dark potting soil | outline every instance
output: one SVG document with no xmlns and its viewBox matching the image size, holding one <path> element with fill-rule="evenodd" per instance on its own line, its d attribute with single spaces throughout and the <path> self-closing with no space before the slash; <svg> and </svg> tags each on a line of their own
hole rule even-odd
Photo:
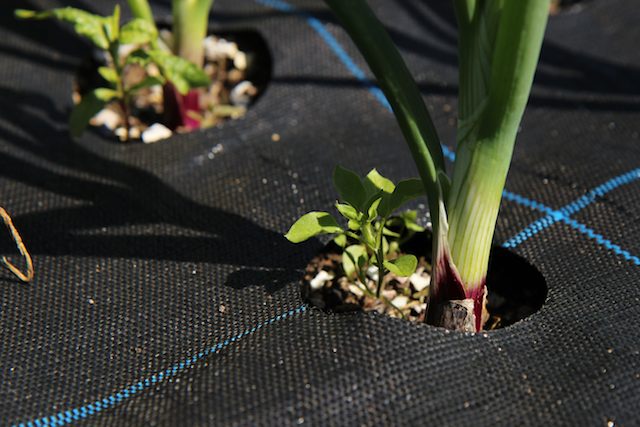
<svg viewBox="0 0 640 427">
<path fill-rule="evenodd" d="M 397 278 L 391 273 L 387 274 L 382 294 L 388 293 L 387 302 L 365 294 L 360 290 L 362 285 L 356 285 L 353 279 L 346 278 L 342 265 L 342 248 L 331 240 L 308 264 L 301 285 L 302 298 L 311 305 L 326 311 L 339 313 L 355 311 L 376 312 L 394 317 L 399 317 L 412 322 L 424 322 L 425 308 L 428 289 L 415 288 L 408 278 Z M 502 247 L 494 247 L 491 254 L 487 282 L 487 307 L 489 318 L 484 326 L 485 330 L 507 327 L 533 314 L 543 306 L 547 296 L 547 286 L 543 275 L 522 257 Z M 431 273 L 431 234 L 427 231 L 415 235 L 401 246 L 402 253 L 415 255 L 419 259 L 418 274 L 424 270 L 423 279 L 429 278 Z M 326 271 L 332 278 L 326 281 L 322 287 L 315 289 L 311 286 L 311 282 L 321 270 Z M 397 296 L 401 296 L 401 307 L 389 303 Z M 375 289 L 375 283 L 371 280 L 370 289 Z"/>
</svg>

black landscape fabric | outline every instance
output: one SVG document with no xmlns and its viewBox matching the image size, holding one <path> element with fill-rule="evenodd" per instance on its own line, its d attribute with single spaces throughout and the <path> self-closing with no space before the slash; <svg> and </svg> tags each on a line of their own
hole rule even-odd
<svg viewBox="0 0 640 427">
<path fill-rule="evenodd" d="M 75 70 L 91 50 L 64 25 L 52 21 L 17 22 L 11 14 L 15 7 L 40 9 L 68 5 L 109 13 L 114 2 L 9 0 L 0 5 L 0 204 L 10 212 L 35 260 L 36 280 L 26 286 L 6 272 L 0 272 L 0 425 L 161 425 L 557 425 L 638 425 L 640 390 L 640 116 L 640 9 L 623 0 L 586 1 L 551 17 L 533 92 L 522 126 L 497 227 L 496 244 L 504 244 L 536 266 L 548 281 L 549 297 L 541 311 L 508 328 L 484 334 L 466 335 L 370 314 L 328 314 L 304 305 L 298 287 L 304 266 L 324 242 L 290 245 L 282 236 L 294 219 L 309 210 L 331 210 L 335 197 L 330 174 L 337 163 L 363 173 L 374 167 L 395 180 L 415 175 L 415 169 L 393 117 L 367 80 L 368 70 L 345 33 L 320 1 L 217 0 L 211 24 L 222 30 L 251 29 L 261 33 L 270 48 L 273 64 L 271 83 L 244 119 L 153 145 L 115 143 L 92 131 L 73 141 L 66 130 Z M 449 1 L 377 0 L 371 4 L 388 27 L 420 85 L 446 146 L 454 148 L 457 83 L 455 23 Z M 15 255 L 15 249 L 5 232 L 0 238 L 0 254 Z M 157 15 L 169 15 L 169 0 L 153 4 Z"/>
</svg>

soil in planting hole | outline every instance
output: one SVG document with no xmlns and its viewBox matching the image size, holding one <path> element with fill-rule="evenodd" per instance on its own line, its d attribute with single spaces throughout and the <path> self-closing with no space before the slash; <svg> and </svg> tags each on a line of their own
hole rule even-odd
<svg viewBox="0 0 640 427">
<path fill-rule="evenodd" d="M 204 69 L 211 79 L 212 85 L 208 88 L 199 89 L 201 99 L 200 104 L 206 103 L 207 108 L 202 110 L 200 118 L 201 128 L 212 127 L 226 120 L 243 117 L 246 112 L 265 91 L 271 78 L 272 66 L 271 54 L 265 40 L 258 32 L 250 30 L 241 31 L 223 31 L 209 34 L 205 57 Z M 138 140 L 151 125 L 158 123 L 176 132 L 187 132 L 193 129 L 177 128 L 167 121 L 164 112 L 164 92 L 160 86 L 141 90 L 132 102 L 130 118 L 131 129 L 130 140 Z M 107 64 L 107 60 L 102 51 L 94 50 L 80 65 L 74 83 L 73 103 L 78 103 L 83 95 L 98 87 L 110 87 L 98 72 L 98 68 Z M 124 126 L 120 107 L 117 102 L 112 102 L 92 119 L 91 125 L 107 137 L 123 140 Z M 137 66 L 133 66 L 125 72 L 125 79 L 131 79 L 133 83 L 140 81 L 148 74 L 148 70 Z M 158 23 L 161 34 L 170 28 L 164 23 Z"/>
<path fill-rule="evenodd" d="M 323 310 L 332 312 L 373 311 L 413 322 L 420 322 L 424 321 L 431 267 L 430 251 L 431 247 L 431 236 L 428 231 L 416 234 L 400 247 L 402 252 L 415 255 L 419 260 L 417 272 L 409 278 L 396 277 L 390 272 L 384 277 L 383 299 L 379 299 L 362 292 L 362 284 L 356 285 L 353 279 L 346 278 L 342 265 L 342 249 L 332 241 L 321 250 L 307 266 L 301 289 L 303 299 L 308 303 Z M 547 296 L 547 286 L 542 274 L 522 257 L 501 247 L 494 247 L 491 254 L 487 280 L 488 296 L 487 307 L 490 316 L 484 327 L 485 330 L 501 328 L 511 325 L 533 314 L 543 306 Z M 371 290 L 375 289 L 375 276 L 367 284 Z"/>
</svg>

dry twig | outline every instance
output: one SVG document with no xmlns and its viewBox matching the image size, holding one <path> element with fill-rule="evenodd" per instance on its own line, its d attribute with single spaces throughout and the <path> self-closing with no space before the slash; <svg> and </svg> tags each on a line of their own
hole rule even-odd
<svg viewBox="0 0 640 427">
<path fill-rule="evenodd" d="M 28 283 L 34 278 L 34 271 L 31 257 L 24 244 L 21 237 L 13 224 L 11 218 L 4 208 L 0 207 L 0 215 L 11 234 L 14 241 L 20 253 L 24 258 L 26 262 L 27 272 L 25 274 L 17 267 L 10 262 L 6 257 L 2 257 L 2 261 L 9 270 L 21 280 Z"/>
</svg>

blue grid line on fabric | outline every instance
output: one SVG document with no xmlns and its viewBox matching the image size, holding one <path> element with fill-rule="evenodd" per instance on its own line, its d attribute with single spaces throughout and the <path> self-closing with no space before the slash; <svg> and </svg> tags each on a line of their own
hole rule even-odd
<svg viewBox="0 0 640 427">
<path fill-rule="evenodd" d="M 375 98 L 383 107 L 392 112 L 391 106 L 383 92 L 378 86 L 367 77 L 365 73 L 353 60 L 336 39 L 325 27 L 322 22 L 308 13 L 299 10 L 293 6 L 281 0 L 253 0 L 258 3 L 281 11 L 297 15 L 306 20 L 308 24 L 321 38 L 325 42 L 347 69 Z M 444 156 L 451 161 L 455 160 L 455 155 L 453 151 L 444 145 L 442 147 Z"/>
<path fill-rule="evenodd" d="M 373 83 L 366 75 L 364 71 L 356 64 L 335 38 L 318 19 L 314 17 L 310 14 L 300 10 L 290 4 L 280 0 L 254 0 L 258 3 L 277 10 L 297 15 L 305 19 L 308 24 L 322 39 L 337 56 L 346 67 L 350 73 L 360 81 L 376 99 L 380 103 L 391 112 L 391 106 L 380 88 Z"/>
<path fill-rule="evenodd" d="M 637 258 L 579 222 L 569 218 L 570 215 L 587 206 L 599 196 L 637 178 L 640 173 L 639 168 L 611 180 L 595 188 L 579 199 L 559 210 L 555 210 L 541 203 L 517 194 L 504 190 L 502 195 L 505 199 L 548 214 L 548 215 L 536 221 L 515 236 L 504 243 L 504 247 L 513 248 L 554 223 L 561 220 L 596 241 L 600 244 L 631 261 L 636 262 Z M 355 78 L 363 84 L 387 110 L 392 111 L 389 103 L 381 90 L 368 78 L 364 72 L 351 58 L 336 39 L 324 26 L 319 20 L 308 13 L 301 11 L 292 5 L 282 0 L 253 0 L 258 3 L 281 11 L 297 15 L 305 19 L 310 26 L 326 43 Z M 455 158 L 455 153 L 445 145 L 442 145 L 444 157 L 453 162 Z"/>
<path fill-rule="evenodd" d="M 554 223 L 561 221 L 602 245 L 637 265 L 640 265 L 640 258 L 623 249 L 585 225 L 570 217 L 572 215 L 583 209 L 605 194 L 618 188 L 623 185 L 628 184 L 640 179 L 640 168 L 637 168 L 613 178 L 591 190 L 578 199 L 557 210 L 551 209 L 534 201 L 522 197 L 513 193 L 504 194 L 505 199 L 517 202 L 547 214 L 546 216 L 536 220 L 512 238 L 503 243 L 503 247 L 512 248 L 517 246 Z"/>
<path fill-rule="evenodd" d="M 114 394 L 90 404 L 31 421 L 14 424 L 14 427 L 57 427 L 81 420 L 125 401 L 151 386 L 176 375 L 200 360 L 223 349 L 228 346 L 268 325 L 306 311 L 306 305 L 296 308 L 264 321 L 232 337 L 218 343 L 199 353 L 179 362 L 167 369 L 129 386 Z"/>
<path fill-rule="evenodd" d="M 632 182 L 640 178 L 640 168 L 637 168 L 631 171 L 613 178 L 601 185 L 587 192 L 584 196 L 560 209 L 565 215 L 570 216 L 592 203 L 599 197 L 621 186 Z"/>
</svg>

